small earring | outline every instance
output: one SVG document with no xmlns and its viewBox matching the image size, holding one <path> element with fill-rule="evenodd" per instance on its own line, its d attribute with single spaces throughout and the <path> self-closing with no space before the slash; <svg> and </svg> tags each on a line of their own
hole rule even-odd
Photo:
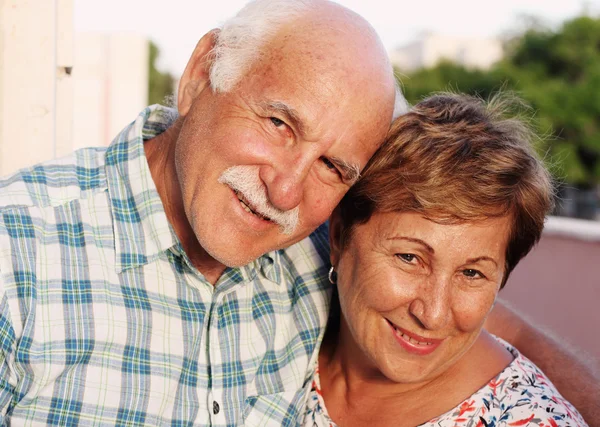
<svg viewBox="0 0 600 427">
<path fill-rule="evenodd" d="M 329 271 L 328 278 L 330 283 L 335 285 L 337 280 L 337 274 L 335 271 L 334 266 L 331 266 L 330 270 Z"/>
</svg>

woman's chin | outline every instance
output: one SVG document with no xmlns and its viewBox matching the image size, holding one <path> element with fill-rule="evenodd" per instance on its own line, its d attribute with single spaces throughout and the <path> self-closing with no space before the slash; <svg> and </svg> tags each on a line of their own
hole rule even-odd
<svg viewBox="0 0 600 427">
<path fill-rule="evenodd" d="M 445 343 L 429 354 L 423 355 L 407 352 L 403 349 L 397 352 L 392 356 L 393 353 L 388 353 L 392 357 L 379 360 L 377 364 L 380 371 L 386 378 L 395 383 L 412 384 L 426 383 L 434 380 L 439 377 L 451 375 L 453 366 L 461 359 L 468 350 L 469 345 L 467 348 L 454 349 L 450 352 L 446 345 L 451 343 Z"/>
</svg>

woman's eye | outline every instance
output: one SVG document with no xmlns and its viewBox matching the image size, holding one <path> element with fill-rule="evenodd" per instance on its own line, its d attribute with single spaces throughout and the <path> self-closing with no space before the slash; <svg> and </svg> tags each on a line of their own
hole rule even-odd
<svg viewBox="0 0 600 427">
<path fill-rule="evenodd" d="M 473 269 L 466 269 L 462 271 L 463 275 L 469 278 L 482 278 L 484 277 L 482 273 L 477 270 Z"/>
<path fill-rule="evenodd" d="M 408 263 L 412 263 L 416 258 L 417 257 L 413 254 L 396 254 L 397 257 L 404 261 Z"/>
<path fill-rule="evenodd" d="M 270 119 L 274 126 L 280 128 L 278 127 L 284 126 L 287 124 L 283 121 L 275 117 L 271 117 L 268 119 Z"/>
</svg>

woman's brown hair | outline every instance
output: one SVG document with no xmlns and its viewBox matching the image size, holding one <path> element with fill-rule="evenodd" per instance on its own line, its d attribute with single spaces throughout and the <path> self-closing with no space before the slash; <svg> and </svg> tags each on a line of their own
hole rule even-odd
<svg viewBox="0 0 600 427">
<path fill-rule="evenodd" d="M 534 149 L 535 135 L 522 119 L 507 116 L 507 109 L 514 104 L 514 98 L 499 94 L 488 103 L 476 97 L 447 93 L 428 97 L 395 121 L 386 140 L 367 165 L 360 180 L 346 195 L 339 206 L 341 248 L 345 247 L 355 225 L 367 222 L 375 212 L 416 212 L 437 222 L 451 222 L 474 221 L 507 215 L 512 216 L 512 227 L 506 254 L 506 265 L 502 287 L 515 266 L 531 249 L 540 238 L 546 214 L 552 209 L 554 193 L 550 176 Z"/>
</svg>

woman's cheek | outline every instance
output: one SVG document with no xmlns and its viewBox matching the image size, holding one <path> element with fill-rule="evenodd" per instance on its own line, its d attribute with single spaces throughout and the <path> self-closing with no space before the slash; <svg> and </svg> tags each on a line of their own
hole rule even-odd
<svg viewBox="0 0 600 427">
<path fill-rule="evenodd" d="M 459 296 L 453 310 L 456 323 L 459 329 L 464 332 L 472 332 L 482 327 L 485 320 L 492 308 L 495 298 L 496 293 L 491 294 L 472 296 Z"/>
</svg>

